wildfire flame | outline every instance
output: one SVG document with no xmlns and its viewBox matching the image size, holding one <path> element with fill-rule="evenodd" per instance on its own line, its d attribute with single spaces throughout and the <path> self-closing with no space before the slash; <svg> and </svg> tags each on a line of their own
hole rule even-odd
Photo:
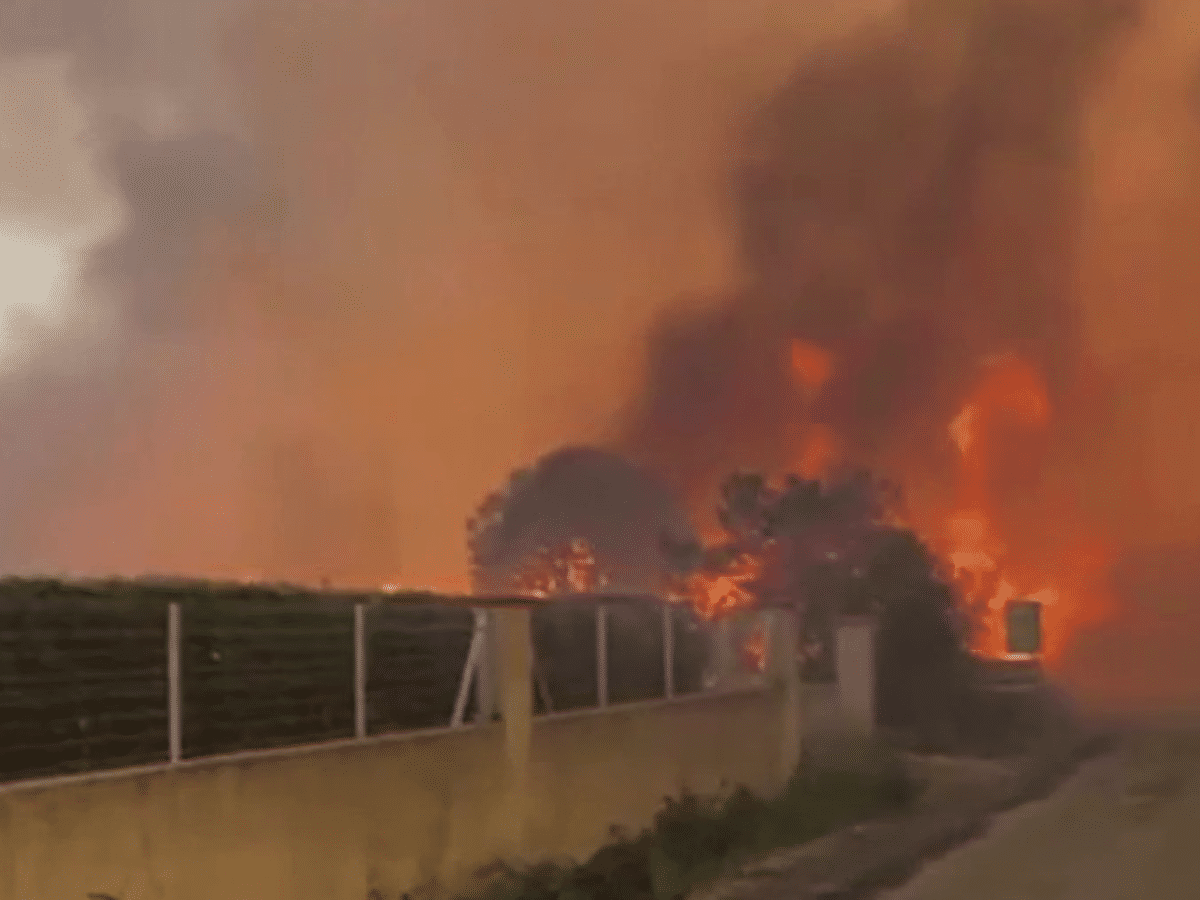
<svg viewBox="0 0 1200 900">
<path fill-rule="evenodd" d="M 958 451 L 958 468 L 953 509 L 934 528 L 933 550 L 947 561 L 966 611 L 980 624 L 970 649 L 989 657 L 1008 657 L 1005 618 L 1008 602 L 1021 598 L 1033 600 L 1043 605 L 1043 658 L 1052 663 L 1061 651 L 1072 628 L 1090 616 L 1104 615 L 1098 582 L 1108 558 L 1096 540 L 1087 539 L 1062 547 L 1055 566 L 1033 565 L 1031 560 L 1016 559 L 997 527 L 990 484 L 997 460 L 992 459 L 991 429 L 1000 424 L 1012 425 L 1031 433 L 1047 428 L 1052 408 L 1044 380 L 1036 368 L 1018 355 L 1007 353 L 984 359 L 980 378 L 948 425 L 949 436 Z M 789 359 L 793 380 L 802 393 L 809 413 L 836 371 L 834 356 L 828 350 L 798 339 L 791 344 Z M 836 434 L 825 423 L 805 422 L 794 458 L 797 473 L 807 478 L 824 478 L 842 451 Z"/>
<path fill-rule="evenodd" d="M 577 538 L 567 543 L 556 547 L 542 547 L 528 560 L 523 568 L 514 576 L 513 587 L 522 595 L 538 598 L 569 593 L 585 593 L 604 586 L 608 578 L 598 570 L 595 554 L 589 542 L 583 539 Z"/>
<path fill-rule="evenodd" d="M 712 621 L 740 611 L 752 608 L 756 602 L 755 596 L 746 586 L 760 578 L 764 567 L 764 559 L 756 554 L 745 552 L 722 565 L 704 567 L 686 578 L 681 591 L 677 592 L 676 599 L 690 603 L 700 618 L 705 621 Z"/>
<path fill-rule="evenodd" d="M 797 446 L 793 456 L 793 470 L 804 478 L 817 479 L 826 476 L 841 454 L 841 447 L 834 430 L 823 422 L 810 421 L 805 423 L 794 442 Z M 790 372 L 794 382 L 800 390 L 808 408 L 806 412 L 811 417 L 813 407 L 835 372 L 834 357 L 830 352 L 812 343 L 797 339 L 790 343 Z"/>
<path fill-rule="evenodd" d="M 1023 598 L 1042 604 L 1043 658 L 1051 664 L 1057 659 L 1072 628 L 1086 617 L 1086 604 L 1095 612 L 1103 611 L 1096 595 L 1083 596 L 1097 590 L 1093 576 L 1103 569 L 1103 555 L 1084 545 L 1061 548 L 1053 571 L 1014 557 L 996 526 L 990 484 L 993 462 L 989 454 L 988 428 L 1003 420 L 1027 430 L 1042 429 L 1049 423 L 1051 410 L 1046 385 L 1035 368 L 1015 355 L 1002 355 L 985 361 L 983 375 L 949 426 L 949 436 L 959 451 L 958 509 L 945 518 L 946 554 L 965 604 L 980 624 L 971 647 L 976 653 L 993 658 L 1008 658 L 1005 621 L 1008 602 Z M 1061 588 L 1073 581 L 1070 595 Z"/>
<path fill-rule="evenodd" d="M 1051 409 L 1047 388 L 1038 370 L 1016 354 L 1002 354 L 983 361 L 981 376 L 946 427 L 958 455 L 957 477 L 951 511 L 933 517 L 931 549 L 946 562 L 965 612 L 975 623 L 970 650 L 992 658 L 1008 658 L 1005 622 L 1008 603 L 1021 598 L 1042 604 L 1043 659 L 1054 662 L 1072 628 L 1088 618 L 1102 616 L 1105 608 L 1097 585 L 1108 558 L 1101 544 L 1089 538 L 1061 544 L 1052 563 L 1023 557 L 1004 540 L 992 494 L 996 425 L 1007 424 L 1033 435 L 1049 426 Z M 782 572 L 779 542 L 769 539 L 750 549 L 705 551 L 702 564 L 667 590 L 671 600 L 690 603 L 700 618 L 710 622 L 754 607 L 766 573 Z M 812 411 L 836 370 L 833 354 L 811 343 L 796 340 L 790 344 L 789 365 L 793 382 L 803 393 L 807 421 L 798 424 L 793 471 L 809 480 L 824 477 L 843 451 L 834 429 L 813 419 Z M 577 539 L 559 547 L 539 549 L 514 579 L 514 588 L 526 595 L 537 597 L 592 590 L 606 583 L 588 541 Z M 761 626 L 743 641 L 739 654 L 747 668 L 762 672 L 766 666 L 768 634 Z M 823 543 L 809 550 L 835 558 L 836 553 Z M 710 535 L 710 545 L 720 545 L 719 536 Z"/>
</svg>

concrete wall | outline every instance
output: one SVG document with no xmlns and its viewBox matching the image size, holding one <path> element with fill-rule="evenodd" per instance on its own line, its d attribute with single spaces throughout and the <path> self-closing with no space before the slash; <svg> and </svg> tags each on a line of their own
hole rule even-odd
<svg viewBox="0 0 1200 900">
<path fill-rule="evenodd" d="M 760 793 L 774 792 L 783 782 L 779 753 L 781 691 L 777 689 L 705 699 L 552 718 L 535 724 L 531 763 L 531 813 L 528 820 L 527 842 L 550 856 L 586 856 L 609 840 L 609 827 L 615 823 L 634 830 L 650 824 L 664 797 L 677 795 L 685 788 L 708 794 L 743 783 Z"/>
<path fill-rule="evenodd" d="M 4 900 L 82 900 L 91 892 L 123 900 L 366 900 L 373 888 L 386 900 L 434 878 L 449 882 L 513 850 L 512 809 L 506 804 L 504 728 L 498 724 L 430 735 L 383 739 L 287 754 L 270 752 L 146 773 L 8 789 L 0 794 L 0 897 Z M 777 737 L 780 689 L 549 718 L 533 725 L 525 848 L 552 855 L 586 855 L 606 842 L 611 824 L 636 829 L 648 824 L 664 797 L 685 786 L 710 791 L 724 781 L 770 790 L 778 784 Z"/>
</svg>

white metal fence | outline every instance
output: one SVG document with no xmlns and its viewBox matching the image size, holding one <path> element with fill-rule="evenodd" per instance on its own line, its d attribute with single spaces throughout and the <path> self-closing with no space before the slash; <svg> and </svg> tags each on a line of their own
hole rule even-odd
<svg viewBox="0 0 1200 900">
<path fill-rule="evenodd" d="M 205 608 L 174 601 L 159 607 L 158 633 L 166 638 L 158 659 L 166 660 L 156 682 L 165 695 L 159 702 L 157 716 L 162 717 L 165 704 L 165 727 L 143 733 L 143 755 L 135 760 L 119 754 L 104 754 L 102 741 L 82 760 L 68 760 L 60 770 L 3 763 L 6 749 L 0 740 L 0 781 L 135 765 L 158 760 L 170 764 L 215 753 L 299 745 L 338 738 L 337 725 L 330 725 L 322 735 L 306 736 L 290 731 L 259 744 L 253 736 L 234 744 L 195 737 L 208 725 L 200 720 L 216 715 L 240 723 L 255 726 L 260 737 L 269 723 L 245 721 L 251 718 L 272 716 L 271 697 L 246 698 L 242 682 L 244 676 L 262 688 L 263 680 L 286 678 L 284 693 L 300 695 L 302 703 L 306 684 L 302 656 L 304 644 L 292 648 L 285 661 L 285 676 L 273 671 L 269 652 L 264 663 L 256 657 L 253 667 L 222 669 L 221 650 L 196 645 L 196 633 L 189 633 L 189 617 Z M 619 603 L 586 601 L 575 604 L 576 617 L 594 622 L 594 662 L 582 658 L 578 639 L 571 646 L 550 646 L 535 654 L 535 696 L 542 696 L 542 712 L 561 712 L 565 708 L 604 708 L 617 703 L 675 697 L 715 686 L 711 678 L 697 680 L 695 670 L 701 661 L 708 670 L 712 657 L 728 656 L 731 648 L 714 655 L 707 653 L 714 635 L 722 634 L 720 628 L 710 632 L 684 615 L 688 611 L 670 603 L 630 602 Z M 335 647 L 341 633 L 352 639 L 352 660 L 346 658 L 345 668 L 326 662 L 320 672 L 326 704 L 332 692 L 352 701 L 352 713 L 338 713 L 338 721 L 346 721 L 342 739 L 363 739 L 373 734 L 432 727 L 461 728 L 470 722 L 490 721 L 498 712 L 492 620 L 495 614 L 485 608 L 457 611 L 447 607 L 444 614 L 457 616 L 458 625 L 427 626 L 425 633 L 465 628 L 450 659 L 441 661 L 445 689 L 423 694 L 421 702 L 439 704 L 437 697 L 445 697 L 443 711 L 424 709 L 420 725 L 411 725 L 404 715 L 385 716 L 379 709 L 388 696 L 412 703 L 412 698 L 404 698 L 406 681 L 391 679 L 377 671 L 373 679 L 372 636 L 396 635 L 398 626 L 388 624 L 388 604 L 358 602 L 352 605 L 352 627 L 340 625 L 330 636 Z M 546 678 L 546 667 L 555 660 L 572 664 L 575 675 L 590 667 L 595 689 L 578 680 Z M 37 716 L 38 686 L 35 679 L 22 689 L 25 714 Z M 42 746 L 49 748 L 65 731 L 57 719 L 43 728 Z M 568 599 L 538 608 L 548 616 L 558 615 L 572 604 Z M 254 629 L 262 642 L 279 619 L 271 606 L 273 618 Z M 0 682 L 0 718 L 12 713 L 3 708 L 13 686 Z M 408 665 L 402 651 L 393 649 L 390 660 L 394 671 Z M 290 627 L 290 633 L 310 635 L 321 630 L 320 621 L 307 627 Z M 153 702 L 143 689 L 141 715 L 154 717 Z M 681 622 L 685 622 L 684 647 L 689 655 L 683 667 L 679 655 Z M 632 654 L 627 644 L 633 630 L 640 643 L 640 655 Z M 559 703 L 553 694 L 563 685 L 562 693 L 575 695 L 573 702 Z M 631 689 L 627 669 L 632 666 L 641 670 L 636 686 Z M 99 695 L 94 692 L 76 693 L 80 707 Z M 351 609 L 343 604 L 326 615 L 347 616 Z M 239 695 L 228 702 L 223 701 L 222 684 Z M 326 683 L 345 671 L 344 688 Z M 153 744 L 156 735 L 161 751 L 145 753 L 144 744 Z M 37 744 L 26 739 L 28 757 L 37 755 Z M 69 666 L 60 667 L 60 681 L 71 678 Z M 423 641 L 419 627 L 408 636 L 409 641 Z M 132 668 L 121 676 L 128 681 L 140 677 Z M 631 625 L 627 610 L 636 608 L 638 619 Z M 144 617 L 135 623 L 145 632 L 150 627 Z M 220 620 L 208 614 L 209 632 Z M 443 665 L 457 666 L 466 643 L 461 671 Z M 614 697 L 614 684 L 620 687 L 624 678 L 624 686 Z M 330 642 L 327 638 L 321 648 L 328 652 Z M 413 608 L 398 606 L 407 615 Z M 274 714 L 286 718 L 288 709 Z M 613 670 L 614 650 L 619 661 Z M 59 629 L 69 617 L 62 615 Z M 685 683 L 680 691 L 681 672 Z M 0 680 L 6 670 L 0 666 Z"/>
</svg>

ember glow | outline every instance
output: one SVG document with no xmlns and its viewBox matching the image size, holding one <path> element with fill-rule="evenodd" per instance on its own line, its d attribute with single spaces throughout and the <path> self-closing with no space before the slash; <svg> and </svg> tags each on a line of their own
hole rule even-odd
<svg viewBox="0 0 1200 900">
<path fill-rule="evenodd" d="M 606 586 L 607 576 L 598 570 L 594 552 L 587 540 L 575 539 L 568 543 L 554 548 L 541 548 L 527 563 L 524 569 L 514 577 L 513 587 L 520 595 L 538 598 L 571 593 L 585 593 Z"/>
<path fill-rule="evenodd" d="M 703 621 L 713 621 L 756 607 L 757 599 L 748 586 L 762 576 L 766 562 L 765 556 L 749 552 L 742 552 L 731 560 L 706 565 L 683 579 L 681 586 L 672 592 L 672 599 L 690 603 Z"/>
</svg>

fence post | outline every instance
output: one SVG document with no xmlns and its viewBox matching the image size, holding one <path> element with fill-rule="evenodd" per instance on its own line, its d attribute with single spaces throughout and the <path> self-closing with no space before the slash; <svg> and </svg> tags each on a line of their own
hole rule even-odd
<svg viewBox="0 0 1200 900">
<path fill-rule="evenodd" d="M 519 857 L 523 852 L 529 799 L 529 767 L 533 714 L 533 652 L 531 626 L 531 611 L 527 609 L 500 609 L 495 611 L 495 629 L 499 684 L 499 696 L 503 725 L 505 758 L 502 820 L 509 830 L 507 836 L 508 850 Z"/>
<path fill-rule="evenodd" d="M 169 763 L 173 764 L 178 763 L 182 756 L 182 708 L 181 685 L 181 610 L 179 602 L 172 602 L 168 604 L 167 629 L 167 639 L 168 725 Z"/>
<path fill-rule="evenodd" d="M 354 607 L 354 631 L 353 636 L 354 658 L 354 695 L 355 737 L 361 739 L 367 735 L 367 711 L 366 700 L 367 666 L 365 616 L 366 611 L 364 603 L 356 603 Z"/>
<path fill-rule="evenodd" d="M 669 601 L 664 601 L 662 607 L 662 634 L 664 677 L 664 695 L 666 699 L 673 699 L 675 692 L 674 676 L 675 672 L 674 622 L 673 607 Z"/>
<path fill-rule="evenodd" d="M 607 706 L 609 701 L 608 680 L 608 610 L 606 605 L 600 603 L 596 608 L 596 648 L 597 670 L 597 702 L 599 707 L 603 708 Z"/>
<path fill-rule="evenodd" d="M 460 727 L 464 724 L 466 708 L 470 693 L 470 688 L 473 681 L 478 685 L 479 675 L 482 668 L 486 638 L 486 622 L 483 610 L 475 610 L 473 614 L 473 630 L 451 718 L 451 727 Z"/>
</svg>

